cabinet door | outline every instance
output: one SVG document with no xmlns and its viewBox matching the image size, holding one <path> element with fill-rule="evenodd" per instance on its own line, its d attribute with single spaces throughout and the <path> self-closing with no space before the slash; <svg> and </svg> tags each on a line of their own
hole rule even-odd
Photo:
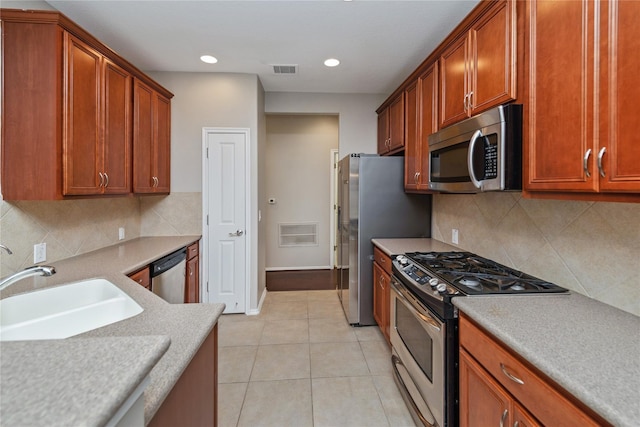
<svg viewBox="0 0 640 427">
<path fill-rule="evenodd" d="M 419 120 L 419 103 L 419 84 L 417 81 L 405 90 L 405 113 L 404 117 L 405 123 L 405 152 L 404 159 L 405 165 L 404 186 L 405 190 L 417 190 L 419 181 L 420 153 L 419 128 L 418 126 Z"/>
<path fill-rule="evenodd" d="M 135 79 L 134 86 L 134 114 L 133 157 L 133 190 L 137 193 L 153 193 L 155 182 L 153 179 L 153 165 L 155 161 L 155 157 L 153 149 L 154 129 L 154 98 L 155 92 L 141 82 Z"/>
<path fill-rule="evenodd" d="M 487 11 L 470 32 L 470 54 L 468 59 L 470 63 L 468 67 L 471 89 L 469 97 L 470 116 L 497 106 L 516 98 L 515 13 L 516 2 L 502 0 Z"/>
<path fill-rule="evenodd" d="M 460 427 L 506 426 L 511 424 L 509 410 L 512 399 L 465 351 L 461 349 L 459 361 L 459 383 Z"/>
<path fill-rule="evenodd" d="M 103 62 L 104 98 L 104 164 L 102 171 L 105 175 L 104 193 L 112 194 L 125 194 L 131 192 L 131 152 L 132 148 L 131 119 L 131 76 L 124 70 L 105 58 Z"/>
<path fill-rule="evenodd" d="M 541 427 L 542 425 L 527 411 L 520 405 L 514 401 L 512 407 L 513 416 L 512 417 L 512 425 L 515 427 Z"/>
<path fill-rule="evenodd" d="M 390 140 L 389 147 L 389 152 L 403 147 L 404 145 L 404 93 L 403 91 L 389 106 L 389 136 Z"/>
<path fill-rule="evenodd" d="M 170 100 L 156 93 L 155 102 L 155 136 L 154 140 L 155 168 L 156 185 L 155 192 L 164 192 L 168 193 L 170 190 L 170 142 L 171 138 L 170 131 L 171 127 Z"/>
<path fill-rule="evenodd" d="M 383 332 L 384 332 L 383 310 L 384 300 L 384 272 L 380 266 L 376 262 L 373 265 L 374 270 L 373 273 L 373 286 L 374 290 L 373 295 L 374 301 L 373 314 L 374 318 Z"/>
<path fill-rule="evenodd" d="M 199 303 L 199 257 L 197 256 L 187 261 L 186 273 L 185 294 L 185 303 Z"/>
<path fill-rule="evenodd" d="M 528 101 L 525 105 L 524 185 L 526 190 L 537 190 L 596 191 L 597 187 L 594 158 L 597 154 L 593 129 L 594 69 L 593 62 L 594 48 L 594 3 L 589 0 L 552 2 L 548 1 L 526 2 L 529 25 Z"/>
<path fill-rule="evenodd" d="M 640 31 L 637 24 L 640 20 L 640 3 L 627 1 L 602 2 L 600 34 L 602 38 L 600 90 L 601 91 L 599 124 L 601 128 L 600 144 L 597 156 L 602 152 L 602 172 L 600 178 L 600 191 L 611 192 L 625 192 L 629 191 L 640 192 L 640 140 L 637 129 L 637 102 L 640 97 L 640 85 L 636 84 L 640 63 Z"/>
<path fill-rule="evenodd" d="M 444 127 L 457 122 L 467 117 L 467 112 L 466 105 L 467 99 L 466 95 L 469 91 L 469 84 L 467 76 L 468 36 L 466 33 L 455 40 L 451 46 L 442 54 L 439 61 L 440 63 L 440 127 Z"/>
<path fill-rule="evenodd" d="M 135 281 L 140 285 L 144 287 L 149 290 L 151 290 L 150 267 L 146 267 L 134 273 L 129 274 L 128 277 Z"/>
<path fill-rule="evenodd" d="M 389 150 L 388 146 L 389 130 L 389 110 L 390 109 L 386 108 L 380 112 L 378 116 L 377 146 L 378 154 L 385 154 Z"/>
<path fill-rule="evenodd" d="M 101 181 L 100 177 L 102 161 L 101 128 L 101 88 L 102 56 L 83 42 L 71 35 L 65 32 L 65 87 L 64 106 L 65 114 L 64 118 L 63 151 L 63 195 L 78 195 L 97 194 L 101 192 Z"/>
<path fill-rule="evenodd" d="M 426 70 L 424 74 L 419 77 L 420 84 L 419 88 L 420 92 L 419 127 L 420 127 L 418 148 L 419 152 L 418 185 L 418 190 L 428 190 L 429 174 L 429 155 L 428 136 L 437 131 L 438 113 L 438 64 L 436 62 Z"/>
</svg>

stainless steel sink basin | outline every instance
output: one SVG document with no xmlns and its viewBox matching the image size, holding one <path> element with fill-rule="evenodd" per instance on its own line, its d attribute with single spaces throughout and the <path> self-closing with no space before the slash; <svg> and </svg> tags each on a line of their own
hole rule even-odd
<svg viewBox="0 0 640 427">
<path fill-rule="evenodd" d="M 59 339 L 66 338 L 104 326 L 129 318 L 141 313 L 143 309 L 131 298 L 114 284 L 104 279 L 92 279 L 60 286 L 48 288 L 6 298 L 0 301 L 0 341 Z"/>
</svg>

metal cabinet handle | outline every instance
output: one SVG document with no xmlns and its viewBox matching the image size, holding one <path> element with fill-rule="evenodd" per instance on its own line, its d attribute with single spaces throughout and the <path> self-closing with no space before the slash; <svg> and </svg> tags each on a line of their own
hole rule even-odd
<svg viewBox="0 0 640 427">
<path fill-rule="evenodd" d="M 597 164 L 601 177 L 605 177 L 605 174 L 602 163 L 603 157 L 606 151 L 606 147 L 602 147 L 598 154 L 597 159 Z"/>
<path fill-rule="evenodd" d="M 583 158 L 583 169 L 587 178 L 589 178 L 591 175 L 588 168 L 588 160 L 591 154 L 592 149 L 588 149 L 585 154 Z"/>
<path fill-rule="evenodd" d="M 472 90 L 468 95 L 468 109 L 470 112 L 473 107 L 473 105 L 472 98 L 474 93 Z"/>
<path fill-rule="evenodd" d="M 502 415 L 500 422 L 500 427 L 504 427 L 504 423 L 508 414 L 508 409 L 505 409 Z"/>
<path fill-rule="evenodd" d="M 465 114 L 468 110 L 468 100 L 469 94 L 465 94 L 463 101 L 463 107 Z"/>
<path fill-rule="evenodd" d="M 513 425 L 513 427 L 519 427 L 519 421 L 515 421 Z"/>
<path fill-rule="evenodd" d="M 416 172 L 414 175 L 414 179 L 416 185 L 417 183 L 418 185 L 419 181 L 420 172 Z"/>
<path fill-rule="evenodd" d="M 103 187 L 104 185 L 104 177 L 102 173 L 103 172 L 99 172 L 99 176 L 100 180 L 99 187 Z"/>
<path fill-rule="evenodd" d="M 510 379 L 515 382 L 519 384 L 524 385 L 524 381 L 515 376 L 509 372 L 508 371 L 506 367 L 503 363 L 500 363 L 500 367 L 503 373 Z"/>
<path fill-rule="evenodd" d="M 104 186 L 105 188 L 108 187 L 109 183 L 109 178 L 107 173 L 105 171 L 104 175 L 105 179 L 105 183 Z"/>
</svg>

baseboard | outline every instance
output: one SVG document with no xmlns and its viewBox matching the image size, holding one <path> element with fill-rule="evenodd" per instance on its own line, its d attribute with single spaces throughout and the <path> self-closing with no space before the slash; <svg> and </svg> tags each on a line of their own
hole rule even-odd
<svg viewBox="0 0 640 427">
<path fill-rule="evenodd" d="M 309 270 L 328 270 L 333 269 L 333 266 L 329 265 L 326 265 L 322 266 L 306 266 L 284 267 L 273 267 L 265 268 L 265 271 L 286 271 Z"/>
<path fill-rule="evenodd" d="M 250 316 L 259 315 L 265 299 L 267 294 L 267 291 L 266 286 L 263 290 L 259 303 L 257 308 L 247 311 L 246 315 Z"/>
</svg>

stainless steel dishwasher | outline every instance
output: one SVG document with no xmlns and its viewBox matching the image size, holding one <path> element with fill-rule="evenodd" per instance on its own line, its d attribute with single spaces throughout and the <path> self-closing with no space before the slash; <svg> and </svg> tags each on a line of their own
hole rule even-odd
<svg viewBox="0 0 640 427">
<path fill-rule="evenodd" d="M 184 303 L 186 262 L 186 247 L 151 263 L 151 288 L 154 293 L 168 302 L 175 304 Z"/>
</svg>

